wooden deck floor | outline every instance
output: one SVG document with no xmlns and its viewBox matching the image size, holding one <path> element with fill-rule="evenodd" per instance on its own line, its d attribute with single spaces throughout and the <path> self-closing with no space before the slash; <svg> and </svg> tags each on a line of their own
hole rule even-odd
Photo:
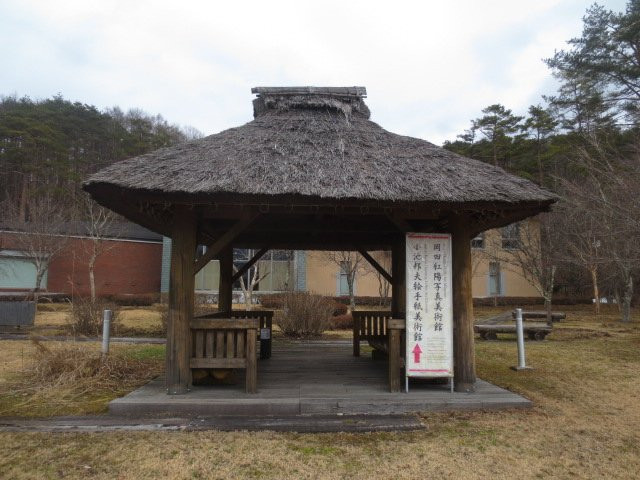
<svg viewBox="0 0 640 480">
<path fill-rule="evenodd" d="M 274 342 L 272 359 L 258 362 L 258 394 L 245 394 L 243 374 L 239 370 L 228 385 L 195 386 L 187 395 L 166 396 L 163 378 L 159 378 L 124 397 L 110 403 L 110 413 L 121 415 L 290 415 L 309 414 L 391 414 L 427 411 L 474 409 L 525 408 L 531 406 L 531 402 L 523 397 L 483 381 L 479 381 L 475 393 L 450 393 L 448 386 L 411 381 L 409 393 L 389 393 L 387 381 L 387 362 L 383 360 L 374 361 L 369 353 L 359 357 L 352 357 L 350 342 Z"/>
</svg>

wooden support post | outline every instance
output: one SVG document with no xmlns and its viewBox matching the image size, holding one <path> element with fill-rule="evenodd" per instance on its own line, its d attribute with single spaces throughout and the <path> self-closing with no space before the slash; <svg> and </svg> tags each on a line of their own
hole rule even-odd
<svg viewBox="0 0 640 480">
<path fill-rule="evenodd" d="M 190 322 L 193 316 L 194 302 L 194 261 L 196 250 L 196 219 L 193 211 L 185 207 L 176 207 L 176 213 L 172 227 L 172 241 L 169 294 L 169 309 L 167 331 L 166 360 L 166 382 L 168 394 L 183 394 L 189 391 L 191 380 L 190 362 L 191 350 L 191 337 Z"/>
<path fill-rule="evenodd" d="M 459 392 L 471 392 L 475 390 L 475 360 L 472 289 L 471 238 L 471 233 L 468 227 L 469 222 L 463 217 L 457 216 L 452 219 L 451 225 L 452 241 L 452 288 L 454 331 L 454 368 L 455 390 Z"/>
<path fill-rule="evenodd" d="M 246 368 L 246 393 L 257 393 L 257 358 L 256 353 L 257 333 L 256 329 L 248 329 L 247 332 L 246 359 L 247 363 Z"/>
<path fill-rule="evenodd" d="M 404 319 L 406 310 L 406 240 L 404 234 L 393 246 L 392 251 L 392 291 L 391 312 L 393 318 Z"/>
<path fill-rule="evenodd" d="M 232 308 L 233 288 L 233 248 L 230 246 L 221 251 L 219 256 L 220 272 L 219 286 L 218 303 L 218 310 L 222 312 L 231 312 Z"/>
<path fill-rule="evenodd" d="M 389 336 L 388 343 L 388 361 L 389 369 L 388 373 L 389 381 L 389 387 L 391 392 L 397 392 L 401 391 L 402 385 L 402 360 L 403 352 L 401 352 L 402 338 L 405 326 L 405 321 L 401 319 L 390 319 L 388 325 L 388 332 Z"/>
<path fill-rule="evenodd" d="M 360 356 L 360 317 L 353 315 L 353 356 L 358 357 Z"/>
</svg>

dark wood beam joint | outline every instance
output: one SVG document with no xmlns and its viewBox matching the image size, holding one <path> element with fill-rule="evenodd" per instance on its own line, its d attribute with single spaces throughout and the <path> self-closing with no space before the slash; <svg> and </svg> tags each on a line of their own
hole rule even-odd
<svg viewBox="0 0 640 480">
<path fill-rule="evenodd" d="M 369 264 L 377 270 L 385 279 L 385 280 L 391 284 L 393 283 L 393 279 L 392 275 L 387 272 L 366 250 L 362 249 L 358 249 L 358 252 L 367 260 Z"/>
<path fill-rule="evenodd" d="M 266 247 L 261 249 L 247 262 L 239 269 L 233 274 L 232 279 L 232 283 L 234 283 L 245 273 L 258 261 L 264 256 L 269 249 L 270 248 Z"/>
<path fill-rule="evenodd" d="M 206 252 L 199 258 L 195 262 L 194 274 L 198 273 L 207 263 L 213 259 L 226 247 L 230 245 L 232 241 L 250 225 L 259 215 L 258 213 L 252 213 L 245 215 L 235 224 L 212 244 L 207 246 Z"/>
</svg>

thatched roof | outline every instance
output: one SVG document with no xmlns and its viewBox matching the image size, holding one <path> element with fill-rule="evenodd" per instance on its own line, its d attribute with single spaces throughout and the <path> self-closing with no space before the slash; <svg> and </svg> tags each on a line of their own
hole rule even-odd
<svg viewBox="0 0 640 480">
<path fill-rule="evenodd" d="M 488 164 L 463 157 L 423 140 L 389 132 L 370 120 L 370 112 L 363 99 L 366 92 L 363 87 L 329 88 L 301 87 L 255 88 L 254 120 L 242 126 L 203 138 L 119 162 L 104 169 L 89 178 L 83 187 L 90 192 L 112 188 L 120 192 L 164 194 L 168 198 L 175 194 L 214 202 L 218 196 L 239 198 L 248 195 L 271 199 L 290 197 L 343 201 L 348 200 L 380 203 L 433 202 L 441 203 L 496 202 L 503 204 L 539 204 L 541 211 L 554 202 L 554 196 L 531 182 Z M 102 203 L 108 204 L 103 195 Z"/>
</svg>

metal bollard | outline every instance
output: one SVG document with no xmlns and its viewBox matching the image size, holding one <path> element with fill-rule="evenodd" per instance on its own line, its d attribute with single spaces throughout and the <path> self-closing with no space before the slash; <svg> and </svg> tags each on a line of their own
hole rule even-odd
<svg viewBox="0 0 640 480">
<path fill-rule="evenodd" d="M 105 309 L 103 312 L 103 324 L 102 347 L 102 356 L 103 358 L 107 356 L 109 350 L 110 334 L 110 325 L 112 317 L 112 310 Z"/>
<path fill-rule="evenodd" d="M 531 369 L 532 367 L 526 366 L 525 355 L 524 337 L 523 328 L 523 324 L 522 309 L 517 307 L 516 312 L 516 331 L 517 337 L 518 359 L 518 366 L 510 368 L 518 371 Z"/>
</svg>

